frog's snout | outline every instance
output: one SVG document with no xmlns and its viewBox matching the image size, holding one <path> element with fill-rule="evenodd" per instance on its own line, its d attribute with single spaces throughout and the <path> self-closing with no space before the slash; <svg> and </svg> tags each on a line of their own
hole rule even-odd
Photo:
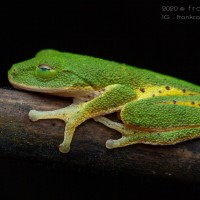
<svg viewBox="0 0 200 200">
<path fill-rule="evenodd" d="M 16 76 L 17 72 L 16 68 L 14 67 L 12 67 L 9 72 L 10 75 L 12 76 Z"/>
<path fill-rule="evenodd" d="M 14 67 L 12 67 L 8 72 L 8 77 L 9 81 L 13 80 L 14 78 L 15 76 L 16 78 L 17 73 L 17 69 Z"/>
</svg>

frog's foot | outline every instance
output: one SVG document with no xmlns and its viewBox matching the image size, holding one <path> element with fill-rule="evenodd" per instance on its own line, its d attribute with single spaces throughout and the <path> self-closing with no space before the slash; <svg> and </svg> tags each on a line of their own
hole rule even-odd
<svg viewBox="0 0 200 200">
<path fill-rule="evenodd" d="M 70 117 L 77 112 L 78 108 L 78 105 L 76 104 L 72 104 L 72 105 L 65 108 L 60 109 L 52 111 L 40 111 L 32 110 L 29 112 L 29 116 L 30 120 L 35 121 L 42 119 L 60 119 L 64 121 L 65 121 L 66 125 L 64 136 L 65 136 L 63 143 L 60 144 L 59 147 L 60 152 L 64 153 L 68 153 L 70 150 L 70 144 L 73 136 L 74 130 L 73 125 L 71 129 L 70 123 L 68 126 L 67 123 L 68 122 Z"/>
<path fill-rule="evenodd" d="M 134 130 L 127 129 L 124 124 L 116 122 L 114 122 L 111 120 L 105 117 L 94 117 L 96 118 L 92 118 L 96 121 L 101 123 L 106 126 L 115 130 L 119 132 L 124 136 L 126 136 L 134 134 Z"/>
<path fill-rule="evenodd" d="M 59 146 L 59 148 L 60 152 L 64 153 L 68 153 L 70 150 L 70 146 L 74 132 L 74 128 L 73 123 L 67 123 L 70 117 L 76 112 L 77 112 L 77 107 L 73 105 L 73 108 L 72 106 L 65 108 L 57 110 L 51 111 L 39 111 L 31 110 L 29 113 L 29 117 L 32 121 L 36 121 L 40 119 L 61 119 L 65 121 L 66 123 L 66 125 L 64 135 L 64 140 Z"/>
<path fill-rule="evenodd" d="M 127 146 L 132 144 L 136 144 L 138 143 L 142 144 L 161 145 L 171 145 L 175 144 L 192 139 L 200 137 L 200 128 L 198 127 L 196 128 L 187 128 L 180 130 L 176 130 L 165 132 L 157 133 L 159 132 L 151 133 L 138 133 L 128 136 L 123 136 L 122 138 L 115 140 L 110 139 L 106 141 L 106 147 L 109 149 Z"/>
</svg>

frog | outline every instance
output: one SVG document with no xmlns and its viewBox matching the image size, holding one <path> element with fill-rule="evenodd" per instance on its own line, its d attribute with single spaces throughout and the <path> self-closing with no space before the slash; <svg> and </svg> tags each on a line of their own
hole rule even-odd
<svg viewBox="0 0 200 200">
<path fill-rule="evenodd" d="M 30 120 L 35 121 L 43 119 L 59 119 L 65 122 L 64 138 L 62 142 L 59 146 L 59 151 L 63 153 L 69 153 L 71 144 L 76 128 L 88 119 L 93 119 L 107 127 L 115 130 L 121 134 L 121 137 L 117 139 L 108 139 L 105 144 L 107 149 L 117 148 L 135 144 L 164 145 L 173 145 L 182 142 L 200 137 L 200 87 L 192 83 L 167 75 L 159 73 L 146 69 L 137 67 L 122 63 L 90 56 L 60 51 L 53 49 L 42 49 L 32 58 L 13 64 L 8 72 L 8 80 L 16 89 L 48 94 L 53 95 L 73 98 L 73 103 L 65 108 L 49 111 L 41 111 L 31 110 L 28 114 Z M 112 120 L 107 116 L 112 113 L 118 113 L 119 120 Z"/>
</svg>

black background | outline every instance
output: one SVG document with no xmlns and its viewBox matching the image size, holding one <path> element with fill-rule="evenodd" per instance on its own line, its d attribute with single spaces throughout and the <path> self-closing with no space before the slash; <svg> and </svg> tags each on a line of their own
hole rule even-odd
<svg viewBox="0 0 200 200">
<path fill-rule="evenodd" d="M 44 5 L 31 5 L 18 4 L 18 6 L 1 7 L 0 16 L 0 87 L 7 88 L 11 87 L 7 80 L 7 71 L 12 64 L 33 57 L 36 52 L 42 49 L 49 48 L 76 53 L 90 55 L 129 64 L 135 66 L 141 67 L 177 77 L 194 83 L 199 85 L 199 69 L 200 59 L 199 52 L 200 43 L 199 34 L 200 20 L 177 20 L 175 15 L 196 15 L 200 16 L 200 12 L 194 11 L 176 11 L 166 12 L 162 11 L 162 6 L 175 6 L 187 8 L 189 5 L 196 6 L 200 6 L 198 4 L 186 3 L 175 3 L 170 4 L 150 1 L 149 2 L 135 1 L 129 4 L 114 2 L 112 3 L 84 2 L 74 2 L 74 5 L 68 3 L 62 4 L 57 3 Z M 11 195 L 25 199 L 33 199 L 41 197 L 45 197 L 49 199 L 69 199 L 76 198 L 81 199 L 85 197 L 89 199 L 97 198 L 102 199 L 112 198 L 121 199 L 129 198 L 140 199 L 153 197 L 164 198 L 170 198 L 175 195 L 180 198 L 190 197 L 190 199 L 200 195 L 200 186 L 196 183 L 185 182 L 178 180 L 167 180 L 160 177 L 155 178 L 138 176 L 134 177 L 130 177 L 124 174 L 107 174 L 103 172 L 83 172 L 81 169 L 65 174 L 64 170 L 56 167 L 49 169 L 46 164 L 36 163 L 38 164 L 11 159 L 5 159 L 1 161 L 0 173 L 1 185 L 0 189 L 2 194 L 6 194 L 7 198 Z M 163 14 L 168 14 L 175 19 L 162 19 Z"/>
</svg>

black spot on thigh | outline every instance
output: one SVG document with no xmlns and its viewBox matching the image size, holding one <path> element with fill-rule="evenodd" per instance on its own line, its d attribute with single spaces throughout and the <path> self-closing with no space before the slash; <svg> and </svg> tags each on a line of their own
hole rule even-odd
<svg viewBox="0 0 200 200">
<path fill-rule="evenodd" d="M 195 102 L 193 101 L 190 103 L 193 105 L 195 105 Z"/>
<path fill-rule="evenodd" d="M 173 104 L 176 104 L 176 100 L 173 100 Z"/>
<path fill-rule="evenodd" d="M 181 91 L 184 93 L 187 91 L 184 89 Z"/>
<path fill-rule="evenodd" d="M 170 90 L 170 87 L 168 86 L 164 87 L 167 89 L 165 90 Z"/>
<path fill-rule="evenodd" d="M 159 93 L 162 93 L 161 89 L 160 91 L 159 89 Z"/>
<path fill-rule="evenodd" d="M 140 88 L 140 91 L 144 93 L 145 91 L 145 89 L 144 88 Z"/>
</svg>

